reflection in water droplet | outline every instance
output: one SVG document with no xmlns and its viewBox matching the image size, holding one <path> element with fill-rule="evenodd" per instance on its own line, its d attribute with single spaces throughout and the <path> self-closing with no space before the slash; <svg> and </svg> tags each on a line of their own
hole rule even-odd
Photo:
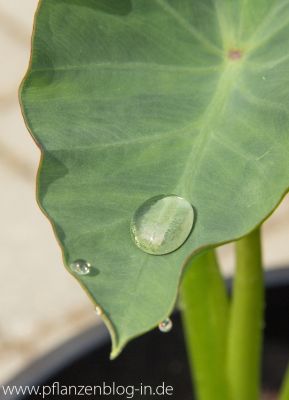
<svg viewBox="0 0 289 400">
<path fill-rule="evenodd" d="M 151 198 L 143 203 L 137 210 L 132 218 L 131 227 L 131 231 L 136 244 L 141 250 L 150 254 L 159 255 L 170 253 L 180 247 L 186 240 L 192 229 L 194 221 L 194 210 L 190 203 L 185 199 L 175 195 L 160 195 Z"/>
<path fill-rule="evenodd" d="M 171 331 L 171 330 L 173 326 L 173 324 L 170 318 L 167 318 L 159 324 L 159 330 L 164 333 L 166 333 L 170 331 Z"/>
<path fill-rule="evenodd" d="M 101 316 L 103 313 L 102 309 L 98 306 L 95 308 L 95 312 L 97 316 Z"/>
<path fill-rule="evenodd" d="M 70 267 L 73 272 L 79 275 L 87 275 L 90 273 L 91 269 L 91 263 L 90 265 L 87 261 L 80 259 L 79 259 L 70 264 Z"/>
</svg>

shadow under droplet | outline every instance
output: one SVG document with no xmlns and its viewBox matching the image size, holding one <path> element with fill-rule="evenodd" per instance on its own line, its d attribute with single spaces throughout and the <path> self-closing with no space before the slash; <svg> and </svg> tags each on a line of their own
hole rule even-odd
<svg viewBox="0 0 289 400">
<path fill-rule="evenodd" d="M 96 276 L 100 274 L 100 270 L 95 267 L 92 266 L 90 270 L 89 276 Z"/>
<path fill-rule="evenodd" d="M 129 14 L 132 10 L 131 0 L 56 0 L 60 3 L 65 3 L 71 5 L 75 5 L 92 9 L 110 14 L 116 15 L 120 15 L 124 16 Z"/>
</svg>

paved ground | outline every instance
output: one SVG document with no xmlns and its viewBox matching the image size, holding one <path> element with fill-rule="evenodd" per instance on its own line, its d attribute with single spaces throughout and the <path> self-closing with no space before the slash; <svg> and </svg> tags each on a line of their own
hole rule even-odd
<svg viewBox="0 0 289 400">
<path fill-rule="evenodd" d="M 40 153 L 25 128 L 20 112 L 17 100 L 17 89 L 26 69 L 29 56 L 30 35 L 33 15 L 38 0 L 0 0 L 0 46 L 1 52 L 0 75 L 0 213 L 1 228 L 0 233 L 1 274 L 0 309 L 0 383 L 6 380 L 27 363 L 85 327 L 97 322 L 91 305 L 83 292 L 78 285 L 62 266 L 61 255 L 48 222 L 39 210 L 35 200 L 35 175 Z M 289 264 L 288 228 L 289 222 L 289 199 L 287 199 L 265 227 L 265 241 L 266 247 L 265 258 L 267 267 Z M 230 246 L 221 251 L 227 274 L 232 270 L 233 260 Z"/>
</svg>

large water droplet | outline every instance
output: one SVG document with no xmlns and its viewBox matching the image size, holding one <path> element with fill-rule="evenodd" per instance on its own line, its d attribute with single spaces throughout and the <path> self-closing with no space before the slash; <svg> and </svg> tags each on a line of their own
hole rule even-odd
<svg viewBox="0 0 289 400">
<path fill-rule="evenodd" d="M 173 326 L 173 324 L 170 318 L 167 318 L 159 324 L 159 330 L 164 333 L 166 333 L 170 331 L 171 331 L 171 330 Z"/>
<path fill-rule="evenodd" d="M 185 199 L 175 195 L 160 195 L 151 198 L 143 203 L 137 210 L 134 215 L 131 224 L 131 231 L 136 244 L 141 250 L 150 254 L 159 255 L 170 253 L 180 247 L 186 240 L 192 229 L 194 221 L 194 211 L 192 205 Z"/>
<path fill-rule="evenodd" d="M 91 264 L 84 260 L 80 259 L 79 259 L 70 264 L 70 267 L 73 272 L 79 275 L 87 275 L 90 273 L 91 269 Z"/>
</svg>

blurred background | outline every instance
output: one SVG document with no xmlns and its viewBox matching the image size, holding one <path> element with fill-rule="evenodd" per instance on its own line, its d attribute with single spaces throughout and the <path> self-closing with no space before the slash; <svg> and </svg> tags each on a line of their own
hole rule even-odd
<svg viewBox="0 0 289 400">
<path fill-rule="evenodd" d="M 17 94 L 19 85 L 26 71 L 30 53 L 30 42 L 34 13 L 37 6 L 37 0 L 0 0 L 0 47 L 1 51 L 0 74 L 0 222 L 1 285 L 0 294 L 0 383 L 4 382 L 31 361 L 91 324 L 96 324 L 96 318 L 93 307 L 77 283 L 63 268 L 61 254 L 49 223 L 39 209 L 35 199 L 35 179 L 40 153 L 24 124 L 18 102 Z"/>
<path fill-rule="evenodd" d="M 37 6 L 37 0 L 0 0 L 0 48 L 1 52 L 0 73 L 0 249 L 1 258 L 0 269 L 1 278 L 0 303 L 0 383 L 7 381 L 32 361 L 45 354 L 74 335 L 91 326 L 97 326 L 98 322 L 92 305 L 75 280 L 67 273 L 62 265 L 61 253 L 48 221 L 38 208 L 35 198 L 35 180 L 40 154 L 24 124 L 18 102 L 17 93 L 19 85 L 27 69 L 30 51 L 30 42 L 34 13 Z M 289 197 L 287 196 L 269 221 L 265 223 L 263 232 L 265 249 L 264 256 L 266 268 L 285 267 L 289 265 Z M 219 250 L 225 275 L 233 272 L 233 257 L 232 246 L 228 245 Z"/>
</svg>

